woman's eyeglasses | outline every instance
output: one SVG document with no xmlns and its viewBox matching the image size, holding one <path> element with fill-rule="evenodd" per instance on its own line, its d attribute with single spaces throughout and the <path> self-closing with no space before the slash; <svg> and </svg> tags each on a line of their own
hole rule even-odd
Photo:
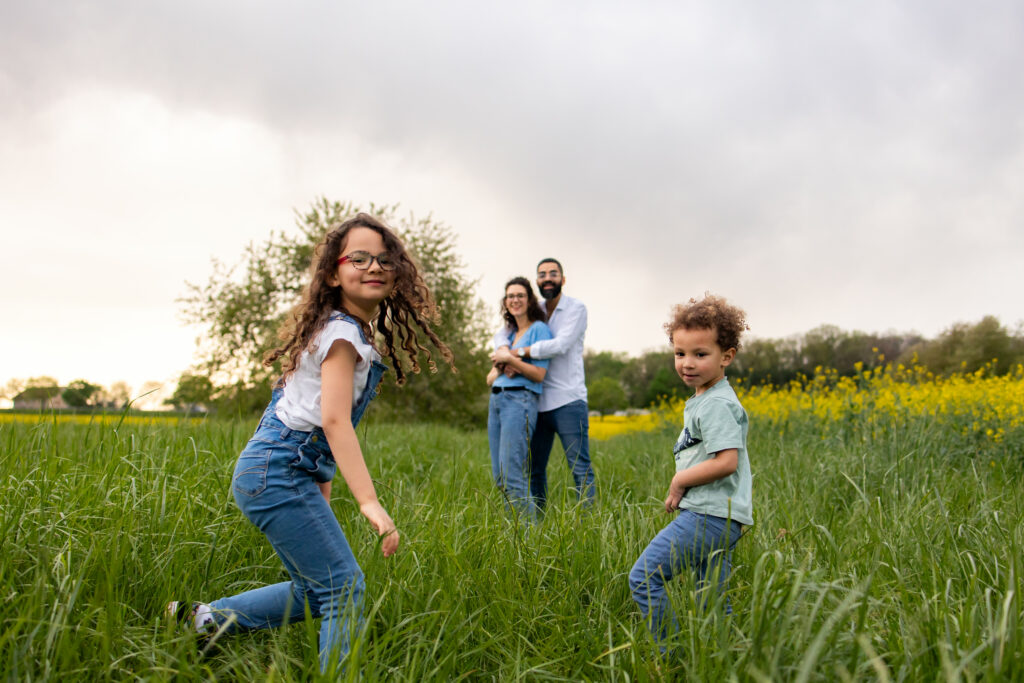
<svg viewBox="0 0 1024 683">
<path fill-rule="evenodd" d="M 379 254 L 375 256 L 365 251 L 356 251 L 341 257 L 337 261 L 337 266 L 347 262 L 351 263 L 356 270 L 367 270 L 375 259 L 383 271 L 394 271 L 397 266 L 397 262 L 391 255 L 386 252 Z"/>
<path fill-rule="evenodd" d="M 517 293 L 515 294 L 510 294 L 506 295 L 505 300 L 519 300 L 526 299 L 527 295 L 523 293 Z"/>
</svg>

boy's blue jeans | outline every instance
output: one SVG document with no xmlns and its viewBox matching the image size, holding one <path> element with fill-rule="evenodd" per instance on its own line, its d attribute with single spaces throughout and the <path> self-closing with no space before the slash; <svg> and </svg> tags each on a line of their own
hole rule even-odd
<svg viewBox="0 0 1024 683">
<path fill-rule="evenodd" d="M 234 472 L 232 488 L 236 502 L 246 517 L 264 533 L 283 562 L 292 580 L 263 587 L 211 602 L 217 624 L 224 624 L 232 615 L 235 620 L 227 632 L 275 627 L 304 619 L 304 605 L 308 604 L 312 616 L 321 618 L 319 642 L 321 670 L 325 669 L 333 654 L 340 661 L 347 655 L 352 632 L 361 622 L 364 587 L 364 576 L 333 512 L 317 486 L 317 480 L 333 473 L 334 463 L 322 434 L 290 430 L 273 415 L 273 402 L 239 458 Z"/>
<path fill-rule="evenodd" d="M 539 395 L 529 390 L 505 391 L 490 396 L 488 423 L 488 433 L 493 479 L 498 488 L 505 494 L 507 503 L 512 505 L 523 521 L 531 522 L 536 520 L 536 506 L 530 494 L 529 479 L 529 451 L 530 437 L 536 425 Z"/>
<path fill-rule="evenodd" d="M 636 562 L 629 574 L 630 589 L 654 637 L 660 641 L 679 628 L 664 585 L 686 567 L 695 571 L 698 602 L 702 607 L 708 602 L 711 580 L 716 579 L 718 591 L 724 590 L 731 568 L 731 553 L 741 534 L 742 525 L 734 521 L 730 522 L 724 518 L 697 513 L 684 509 L 651 541 Z M 726 614 L 732 611 L 726 598 Z"/>
</svg>

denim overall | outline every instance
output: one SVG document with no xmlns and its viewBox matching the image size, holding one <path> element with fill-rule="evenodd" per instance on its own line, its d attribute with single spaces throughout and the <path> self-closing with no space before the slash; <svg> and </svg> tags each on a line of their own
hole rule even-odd
<svg viewBox="0 0 1024 683">
<path fill-rule="evenodd" d="M 333 512 L 317 485 L 332 480 L 337 468 L 324 432 L 319 426 L 310 431 L 291 430 L 278 419 L 274 410 L 284 391 L 276 388 L 255 432 L 238 459 L 232 481 L 233 496 L 244 515 L 265 534 L 290 575 L 291 580 L 255 589 L 210 603 L 219 626 L 228 623 L 227 632 L 268 628 L 304 620 L 304 604 L 308 604 L 313 617 L 320 617 L 320 666 L 325 670 L 333 654 L 339 662 L 348 654 L 351 626 L 361 623 L 364 586 L 364 577 Z M 373 360 L 360 400 L 352 406 L 351 422 L 355 428 L 376 392 L 386 366 Z M 347 320 L 355 325 L 363 342 L 367 341 L 358 322 L 343 314 L 333 314 L 329 320 Z"/>
</svg>

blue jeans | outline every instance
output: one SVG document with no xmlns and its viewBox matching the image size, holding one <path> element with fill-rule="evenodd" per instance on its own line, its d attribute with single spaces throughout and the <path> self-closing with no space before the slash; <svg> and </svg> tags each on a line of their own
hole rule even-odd
<svg viewBox="0 0 1024 683">
<path fill-rule="evenodd" d="M 734 521 L 730 522 L 724 518 L 696 513 L 684 509 L 651 541 L 634 565 L 629 574 L 630 589 L 653 635 L 660 641 L 679 628 L 664 585 L 686 567 L 696 571 L 698 600 L 702 607 L 708 601 L 709 579 L 717 579 L 718 591 L 724 590 L 731 567 L 731 553 L 742 532 L 742 525 Z M 732 611 L 726 598 L 726 614 Z"/>
<path fill-rule="evenodd" d="M 274 400 L 238 460 L 234 473 L 232 487 L 236 502 L 246 517 L 264 533 L 287 569 L 292 580 L 263 587 L 211 602 L 214 616 L 219 625 L 233 618 L 227 632 L 275 627 L 304 620 L 304 606 L 308 604 L 312 616 L 321 618 L 319 649 L 321 670 L 325 669 L 332 655 L 341 660 L 347 655 L 352 632 L 361 625 L 364 588 L 364 577 L 332 510 L 320 491 L 316 481 L 328 481 L 334 470 L 334 463 L 322 431 L 304 432 L 289 429 L 273 415 Z"/>
<path fill-rule="evenodd" d="M 548 411 L 538 413 L 537 424 L 531 441 L 530 484 L 531 493 L 539 509 L 545 508 L 547 496 L 547 468 L 555 433 L 559 436 L 575 486 L 576 494 L 588 506 L 593 503 L 596 495 L 595 478 L 589 455 L 589 421 L 586 401 L 578 400 Z"/>
<path fill-rule="evenodd" d="M 491 395 L 489 404 L 488 431 L 493 480 L 505 497 L 507 502 L 524 521 L 533 522 L 536 518 L 535 504 L 531 497 L 528 482 L 530 437 L 536 425 L 539 395 L 529 390 L 516 391 L 505 391 Z"/>
</svg>

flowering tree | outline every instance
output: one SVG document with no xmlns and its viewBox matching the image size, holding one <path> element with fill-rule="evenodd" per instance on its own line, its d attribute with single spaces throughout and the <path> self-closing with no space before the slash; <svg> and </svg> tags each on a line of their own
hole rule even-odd
<svg viewBox="0 0 1024 683">
<path fill-rule="evenodd" d="M 475 282 L 465 277 L 464 265 L 455 250 L 455 238 L 450 228 L 430 218 L 400 217 L 395 206 L 360 206 L 320 198 L 304 214 L 297 214 L 296 230 L 275 232 L 262 244 L 247 244 L 238 263 L 231 267 L 215 260 L 212 274 L 206 284 L 187 283 L 188 293 L 181 300 L 185 321 L 204 327 L 192 373 L 209 377 L 215 386 L 213 399 L 240 411 L 256 410 L 267 400 L 269 386 L 280 372 L 279 367 L 267 368 L 262 365 L 263 355 L 278 343 L 276 333 L 289 309 L 298 301 L 315 247 L 332 225 L 361 211 L 375 215 L 394 228 L 418 264 L 438 304 L 442 318 L 434 330 L 453 349 L 459 373 L 452 373 L 439 362 L 440 371 L 429 377 L 411 375 L 403 390 L 394 390 L 385 383 L 380 400 L 384 406 L 373 411 L 390 413 L 392 417 L 452 421 L 465 424 L 483 419 L 486 407 L 484 376 L 488 367 L 485 346 L 488 337 L 484 304 L 475 296 Z"/>
</svg>

